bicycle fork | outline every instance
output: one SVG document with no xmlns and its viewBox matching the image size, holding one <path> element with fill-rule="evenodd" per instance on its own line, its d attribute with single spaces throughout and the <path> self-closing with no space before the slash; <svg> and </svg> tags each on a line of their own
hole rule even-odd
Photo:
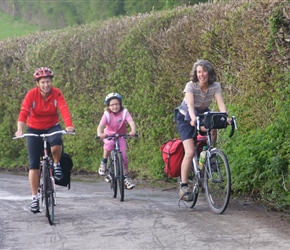
<svg viewBox="0 0 290 250">
<path fill-rule="evenodd" d="M 119 174 L 120 174 L 117 168 L 117 156 L 118 158 L 117 153 L 118 152 L 114 151 L 114 156 L 113 157 L 114 161 L 113 159 L 114 164 L 114 168 L 115 178 L 119 178 L 118 179 L 120 178 Z"/>
<path fill-rule="evenodd" d="M 53 169 L 53 164 L 51 159 L 47 156 L 48 157 L 43 160 L 43 161 L 47 161 L 48 172 L 49 174 L 49 179 L 51 183 L 51 188 L 50 192 L 52 192 L 54 199 L 54 205 L 55 207 L 57 203 L 56 200 L 56 188 Z M 43 191 L 42 190 L 42 195 L 44 195 Z M 42 184 L 42 189 L 43 187 L 43 182 Z"/>
<path fill-rule="evenodd" d="M 54 205 L 55 207 L 57 203 L 56 200 L 56 188 L 54 176 L 53 171 L 53 165 L 51 161 L 50 162 L 49 169 L 49 173 L 51 184 L 52 189 L 51 192 L 53 192 L 54 200 Z"/>
<path fill-rule="evenodd" d="M 214 172 L 211 160 L 212 153 L 208 150 L 207 149 L 206 156 L 205 167 L 206 175 L 205 175 L 207 179 L 214 183 L 222 183 L 224 181 L 220 171 L 219 164 L 216 158 L 215 162 L 215 168 L 216 168 L 215 172 L 219 173 L 218 174 L 218 179 L 214 178 L 213 177 L 213 170 Z"/>
</svg>

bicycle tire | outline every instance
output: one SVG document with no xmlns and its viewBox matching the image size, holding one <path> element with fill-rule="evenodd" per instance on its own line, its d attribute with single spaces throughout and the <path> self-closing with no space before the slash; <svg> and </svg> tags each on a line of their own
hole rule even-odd
<svg viewBox="0 0 290 250">
<path fill-rule="evenodd" d="M 117 196 L 117 180 L 115 170 L 115 166 L 116 162 L 114 153 L 112 151 L 110 159 L 110 167 L 111 183 L 111 187 L 113 198 L 116 198 Z"/>
<path fill-rule="evenodd" d="M 120 201 L 124 201 L 124 169 L 124 164 L 122 154 L 120 151 L 117 156 L 117 172 L 118 170 L 117 178 L 119 194 Z"/>
<path fill-rule="evenodd" d="M 43 164 L 43 185 L 45 201 L 46 212 L 46 216 L 48 219 L 50 225 L 53 225 L 54 221 L 54 208 L 55 204 L 54 197 L 54 191 L 51 178 L 50 179 L 49 169 L 49 165 L 47 161 L 44 161 Z"/>
<path fill-rule="evenodd" d="M 198 197 L 198 190 L 196 184 L 198 182 L 192 171 L 191 170 L 188 180 L 188 184 L 190 188 L 192 188 L 193 195 L 193 199 L 192 201 L 188 201 L 182 200 L 183 204 L 187 207 L 190 208 L 194 208 L 194 207 L 196 204 Z M 180 188 L 181 179 L 180 175 L 177 179 L 177 181 Z"/>
<path fill-rule="evenodd" d="M 40 172 L 40 180 L 38 190 L 38 194 L 40 201 L 40 211 L 43 211 L 44 207 L 44 194 L 43 179 L 44 181 L 43 174 L 43 167 L 41 163 Z"/>
<path fill-rule="evenodd" d="M 225 154 L 219 149 L 213 148 L 215 149 L 210 150 L 210 162 L 206 162 L 204 167 L 205 167 L 204 183 L 205 193 L 206 198 L 209 206 L 212 212 L 218 214 L 222 214 L 226 209 L 228 205 L 230 197 L 231 187 L 231 179 L 230 170 L 227 158 Z"/>
<path fill-rule="evenodd" d="M 185 206 L 189 208 L 193 208 L 196 204 L 198 198 L 199 190 L 199 183 L 198 178 L 199 177 L 195 176 L 194 171 L 195 167 L 199 167 L 197 166 L 193 166 L 198 163 L 197 158 L 197 156 L 195 155 L 193 160 L 193 164 L 188 178 L 188 185 L 190 188 L 193 194 L 193 200 L 191 201 L 186 201 L 182 200 Z"/>
</svg>

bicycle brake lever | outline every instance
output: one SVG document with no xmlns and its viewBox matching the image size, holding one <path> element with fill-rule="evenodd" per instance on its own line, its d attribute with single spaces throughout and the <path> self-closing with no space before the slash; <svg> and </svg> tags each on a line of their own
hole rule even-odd
<svg viewBox="0 0 290 250">
<path fill-rule="evenodd" d="M 231 132 L 229 136 L 231 138 L 233 136 L 235 128 L 236 129 L 237 129 L 235 117 L 234 115 L 232 118 L 231 128 L 232 126 Z"/>
<path fill-rule="evenodd" d="M 200 128 L 200 118 L 198 115 L 196 118 L 196 123 L 197 129 L 199 132 Z"/>
<path fill-rule="evenodd" d="M 237 125 L 236 118 L 234 115 L 232 118 L 234 122 L 235 129 L 238 129 Z"/>
</svg>

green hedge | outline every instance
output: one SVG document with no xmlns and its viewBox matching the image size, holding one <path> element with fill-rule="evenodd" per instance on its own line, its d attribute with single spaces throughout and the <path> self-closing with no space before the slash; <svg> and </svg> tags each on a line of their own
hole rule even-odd
<svg viewBox="0 0 290 250">
<path fill-rule="evenodd" d="M 101 23 L 94 23 L 65 29 L 39 33 L 27 37 L 0 42 L 0 88 L 1 92 L 0 107 L 0 137 L 2 148 L 0 155 L 0 167 L 11 167 L 27 165 L 27 154 L 24 141 L 12 141 L 20 105 L 27 90 L 33 87 L 32 75 L 36 67 L 43 66 L 51 67 L 55 73 L 54 84 L 62 90 L 68 102 L 76 129 L 76 135 L 65 137 L 66 151 L 73 155 L 76 170 L 97 171 L 102 155 L 102 144 L 95 140 L 96 130 L 104 109 L 103 102 L 106 94 L 113 91 L 119 92 L 124 98 L 124 103 L 134 117 L 140 137 L 136 140 L 128 140 L 128 151 L 131 171 L 137 172 L 140 178 L 163 178 L 163 164 L 158 147 L 165 141 L 178 136 L 173 119 L 173 110 L 183 98 L 182 90 L 189 79 L 189 73 L 195 60 L 202 58 L 212 61 L 216 68 L 230 114 L 237 116 L 239 128 L 233 139 L 226 138 L 228 131 L 220 133 L 219 145 L 226 152 L 231 163 L 234 192 L 252 196 L 285 208 L 289 197 L 289 121 L 289 49 L 289 4 L 255 1 L 248 3 L 241 1 L 234 1 L 229 3 L 202 4 L 191 7 L 178 8 L 171 11 L 157 12 L 130 17 L 115 18 Z M 217 109 L 214 102 L 211 109 Z"/>
</svg>

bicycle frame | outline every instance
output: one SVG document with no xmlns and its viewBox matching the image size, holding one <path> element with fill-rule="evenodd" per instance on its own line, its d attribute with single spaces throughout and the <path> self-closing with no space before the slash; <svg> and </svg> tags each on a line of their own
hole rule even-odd
<svg viewBox="0 0 290 250">
<path fill-rule="evenodd" d="M 120 152 L 120 148 L 119 137 L 121 137 L 121 135 L 115 134 L 117 135 L 111 137 L 114 141 L 114 148 L 112 152 L 111 151 L 110 161 L 114 168 L 113 173 L 110 173 L 113 181 L 111 183 L 113 190 L 113 197 L 115 198 L 117 197 L 117 193 L 119 190 L 120 201 L 124 201 L 124 167 L 122 153 Z M 113 169 L 109 169 L 110 172 Z"/>
<path fill-rule="evenodd" d="M 43 141 L 43 151 L 44 153 L 42 157 L 41 164 L 39 171 L 39 177 L 40 177 L 39 181 L 38 194 L 39 194 L 42 206 L 45 200 L 46 216 L 50 224 L 53 225 L 54 221 L 54 207 L 56 204 L 56 196 L 55 181 L 53 171 L 53 167 L 52 160 L 48 154 L 47 137 L 57 134 L 76 134 L 73 132 L 68 132 L 65 130 L 59 130 L 61 131 L 56 131 L 49 134 L 39 134 L 27 133 L 20 136 L 14 137 L 13 139 L 23 138 L 31 136 L 34 137 L 41 137 Z M 49 178 L 49 180 L 46 179 Z"/>
<path fill-rule="evenodd" d="M 193 199 L 189 201 L 183 201 L 186 206 L 192 208 L 195 206 L 198 196 L 200 186 L 205 190 L 206 197 L 211 210 L 215 213 L 223 213 L 227 207 L 229 201 L 230 195 L 231 180 L 230 179 L 230 171 L 228 162 L 226 156 L 220 149 L 213 147 L 213 142 L 211 136 L 211 129 L 206 129 L 206 140 L 199 140 L 197 137 L 197 131 L 200 131 L 202 126 L 200 120 L 202 116 L 197 116 L 197 121 L 194 132 L 193 138 L 195 146 L 195 154 L 192 160 L 192 166 L 191 173 L 189 176 L 188 184 L 192 184 Z M 198 142 L 206 141 L 206 147 L 207 145 L 205 161 L 201 170 L 199 167 Z M 232 120 L 232 129 L 230 134 L 230 138 L 234 133 L 234 131 L 237 127 L 235 118 L 233 115 Z"/>
<path fill-rule="evenodd" d="M 114 135 L 107 135 L 105 138 L 108 140 L 114 140 L 114 148 L 111 152 L 110 156 L 109 157 L 109 162 L 110 164 L 108 170 L 109 170 L 110 184 L 111 188 L 113 192 L 113 198 L 117 198 L 117 191 L 119 190 L 120 200 L 121 201 L 125 200 L 124 199 L 124 168 L 122 152 L 120 150 L 120 145 L 119 138 L 125 138 L 123 139 L 131 138 L 133 137 L 127 134 L 116 134 Z M 98 137 L 97 135 L 96 139 L 100 139 L 99 135 Z M 137 136 L 139 135 L 134 135 Z M 119 189 L 118 188 L 119 185 Z"/>
<path fill-rule="evenodd" d="M 47 136 L 40 136 L 43 138 L 44 148 L 44 154 L 42 158 L 41 167 L 43 168 L 44 164 L 45 166 L 44 161 L 48 162 L 47 163 L 48 170 L 49 172 L 49 176 L 51 180 L 53 192 L 55 195 L 56 190 L 55 189 L 55 179 L 53 173 L 53 167 L 52 160 L 49 156 L 48 154 L 47 141 Z M 55 196 L 55 200 L 54 201 L 56 206 L 56 195 L 53 196 Z"/>
<path fill-rule="evenodd" d="M 207 142 L 206 145 L 207 146 L 205 163 L 207 162 L 209 162 L 211 155 L 211 149 L 213 149 L 213 142 L 211 136 L 211 129 L 206 129 Z M 196 138 L 197 130 L 200 131 L 202 125 L 201 124 L 200 120 L 203 115 L 199 116 L 197 116 L 197 123 L 194 135 L 195 146 L 196 145 L 198 141 Z M 232 116 L 231 132 L 229 136 L 230 137 L 232 137 L 234 133 L 234 130 L 237 129 L 236 117 L 234 116 Z M 195 154 L 196 156 L 197 150 L 197 146 L 195 149 Z M 209 169 L 210 174 L 211 173 L 211 169 Z M 198 161 L 198 157 L 196 160 Z M 203 164 L 205 165 L 207 164 Z"/>
<path fill-rule="evenodd" d="M 121 153 L 120 150 L 119 141 L 119 137 L 116 137 L 115 140 L 115 144 L 114 148 L 111 153 L 110 158 L 111 162 L 113 162 L 114 166 L 114 168 L 115 178 L 120 179 L 120 177 L 117 170 L 117 158 L 119 153 Z"/>
</svg>

